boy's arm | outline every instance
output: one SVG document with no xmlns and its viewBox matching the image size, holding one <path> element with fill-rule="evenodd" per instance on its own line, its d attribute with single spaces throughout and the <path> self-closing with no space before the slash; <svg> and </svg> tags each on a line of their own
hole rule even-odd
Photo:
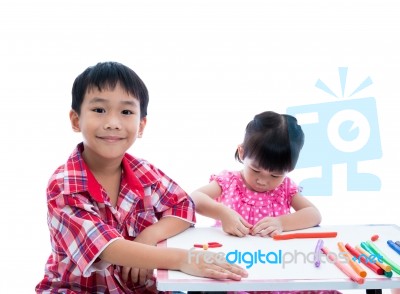
<svg viewBox="0 0 400 294">
<path fill-rule="evenodd" d="M 156 268 L 163 269 L 179 270 L 183 261 L 187 259 L 187 255 L 186 250 L 180 249 L 176 249 L 160 248 L 123 239 L 117 239 L 109 244 L 102 252 L 99 256 L 101 259 L 109 263 L 126 267 L 134 267 L 146 269 L 152 269 Z"/>
<path fill-rule="evenodd" d="M 157 182 L 152 186 L 151 197 L 152 208 L 158 221 L 148 226 L 139 233 L 135 239 L 135 241 L 151 245 L 155 245 L 159 242 L 182 232 L 195 223 L 195 210 L 193 202 L 185 191 L 174 181 L 162 171 L 151 165 L 147 166 L 156 174 Z"/>
<path fill-rule="evenodd" d="M 197 253 L 204 254 L 202 251 L 192 251 L 175 248 L 160 248 L 156 247 L 129 241 L 124 239 L 117 239 L 108 245 L 102 252 L 99 257 L 103 260 L 109 263 L 119 265 L 125 267 L 134 267 L 150 269 L 156 268 L 160 269 L 179 270 L 191 275 L 206 277 L 217 279 L 226 279 L 239 280 L 243 277 L 247 277 L 247 272 L 242 268 L 234 264 L 231 264 L 225 261 L 219 261 L 217 257 L 217 253 L 210 253 L 210 259 L 206 261 L 206 259 L 197 257 Z"/>
<path fill-rule="evenodd" d="M 179 218 L 171 216 L 167 216 L 143 230 L 135 239 L 135 241 L 146 244 L 151 245 L 155 245 L 159 242 L 180 233 L 189 228 L 191 224 L 187 221 Z"/>
</svg>

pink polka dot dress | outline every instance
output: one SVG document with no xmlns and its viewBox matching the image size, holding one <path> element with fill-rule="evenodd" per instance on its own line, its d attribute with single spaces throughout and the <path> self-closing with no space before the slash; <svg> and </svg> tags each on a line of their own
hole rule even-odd
<svg viewBox="0 0 400 294">
<path fill-rule="evenodd" d="M 243 218 L 253 225 L 263 218 L 269 216 L 274 217 L 291 213 L 290 212 L 292 197 L 301 190 L 290 178 L 286 177 L 281 184 L 276 189 L 262 193 L 253 191 L 247 188 L 244 181 L 241 176 L 240 171 L 224 171 L 217 175 L 212 175 L 210 181 L 215 180 L 220 186 L 222 190 L 222 194 L 216 200 L 238 212 Z M 254 291 L 242 292 L 244 291 L 227 292 L 227 294 L 341 294 L 341 292 L 334 290 L 310 290 L 308 291 Z M 216 225 L 221 225 L 220 221 L 217 221 Z"/>
<path fill-rule="evenodd" d="M 273 217 L 290 214 L 291 202 L 294 195 L 299 192 L 299 188 L 290 178 L 286 177 L 282 183 L 274 190 L 263 192 L 256 192 L 248 189 L 239 171 L 224 171 L 217 175 L 212 175 L 210 181 L 215 180 L 220 186 L 222 190 L 221 196 L 216 199 L 219 202 L 238 212 L 246 221 L 253 225 L 265 217 L 269 216 Z M 220 221 L 217 221 L 217 225 L 220 225 Z"/>
</svg>

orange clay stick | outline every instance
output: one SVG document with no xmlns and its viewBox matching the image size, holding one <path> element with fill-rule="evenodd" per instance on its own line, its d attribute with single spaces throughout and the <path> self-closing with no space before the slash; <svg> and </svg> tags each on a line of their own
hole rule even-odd
<svg viewBox="0 0 400 294">
<path fill-rule="evenodd" d="M 367 273 L 359 264 L 352 260 L 352 256 L 345 247 L 345 246 L 342 242 L 338 242 L 338 246 L 340 251 L 345 254 L 346 259 L 350 265 L 357 274 L 363 278 L 367 277 Z"/>
<path fill-rule="evenodd" d="M 300 238 L 333 238 L 337 236 L 337 232 L 305 232 L 303 233 L 292 233 L 286 234 L 276 235 L 272 238 L 275 240 L 284 240 Z"/>
</svg>

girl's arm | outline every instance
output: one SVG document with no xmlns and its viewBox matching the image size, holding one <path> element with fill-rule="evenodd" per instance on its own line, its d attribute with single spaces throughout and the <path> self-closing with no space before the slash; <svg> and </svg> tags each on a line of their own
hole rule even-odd
<svg viewBox="0 0 400 294">
<path fill-rule="evenodd" d="M 293 196 L 292 203 L 292 208 L 296 211 L 287 215 L 283 215 L 278 217 L 282 224 L 283 231 L 288 231 L 302 229 L 312 227 L 320 224 L 321 220 L 321 215 L 319 211 L 307 198 L 303 196 L 299 193 Z"/>
<path fill-rule="evenodd" d="M 292 203 L 292 207 L 296 212 L 285 215 L 283 215 L 276 217 L 266 217 L 261 220 L 253 226 L 251 234 L 256 235 L 258 234 L 264 237 L 267 236 L 273 236 L 281 233 L 284 231 L 288 231 L 302 229 L 312 227 L 318 225 L 321 221 L 321 215 L 318 209 L 307 199 L 303 196 L 298 193 L 293 196 Z"/>
<path fill-rule="evenodd" d="M 214 200 L 220 196 L 221 196 L 222 190 L 219 185 L 216 181 L 212 181 L 207 185 L 202 187 L 195 191 L 190 195 L 195 205 L 196 212 L 202 215 L 221 221 L 223 231 L 234 236 L 243 237 L 249 234 L 252 225 L 245 220 L 239 213 L 221 203 Z"/>
<path fill-rule="evenodd" d="M 209 254 L 206 261 L 202 256 L 203 252 L 199 251 L 187 250 L 175 248 L 160 248 L 139 243 L 123 239 L 117 239 L 106 247 L 102 252 L 99 257 L 103 260 L 109 263 L 122 266 L 151 269 L 155 268 L 160 269 L 178 270 L 194 276 L 199 276 L 217 279 L 226 279 L 239 280 L 243 277 L 247 277 L 247 272 L 239 266 L 229 263 L 222 259 L 215 253 L 215 258 Z M 200 252 L 200 256 L 197 257 L 198 252 Z"/>
<path fill-rule="evenodd" d="M 222 191 L 219 185 L 216 181 L 213 181 L 208 184 L 196 190 L 190 194 L 190 196 L 195 204 L 195 208 L 197 213 L 214 219 L 219 220 L 221 216 L 226 208 L 224 205 L 214 200 L 220 196 L 221 196 Z"/>
</svg>

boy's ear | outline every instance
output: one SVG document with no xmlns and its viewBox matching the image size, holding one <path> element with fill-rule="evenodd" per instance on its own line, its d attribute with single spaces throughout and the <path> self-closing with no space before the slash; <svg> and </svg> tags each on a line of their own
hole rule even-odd
<svg viewBox="0 0 400 294">
<path fill-rule="evenodd" d="M 138 133 L 138 138 L 142 138 L 143 132 L 147 122 L 147 117 L 145 117 L 140 120 L 140 121 Z"/>
<path fill-rule="evenodd" d="M 70 118 L 72 128 L 74 132 L 80 132 L 79 120 L 79 116 L 78 115 L 74 110 L 70 110 L 69 116 Z"/>
</svg>

